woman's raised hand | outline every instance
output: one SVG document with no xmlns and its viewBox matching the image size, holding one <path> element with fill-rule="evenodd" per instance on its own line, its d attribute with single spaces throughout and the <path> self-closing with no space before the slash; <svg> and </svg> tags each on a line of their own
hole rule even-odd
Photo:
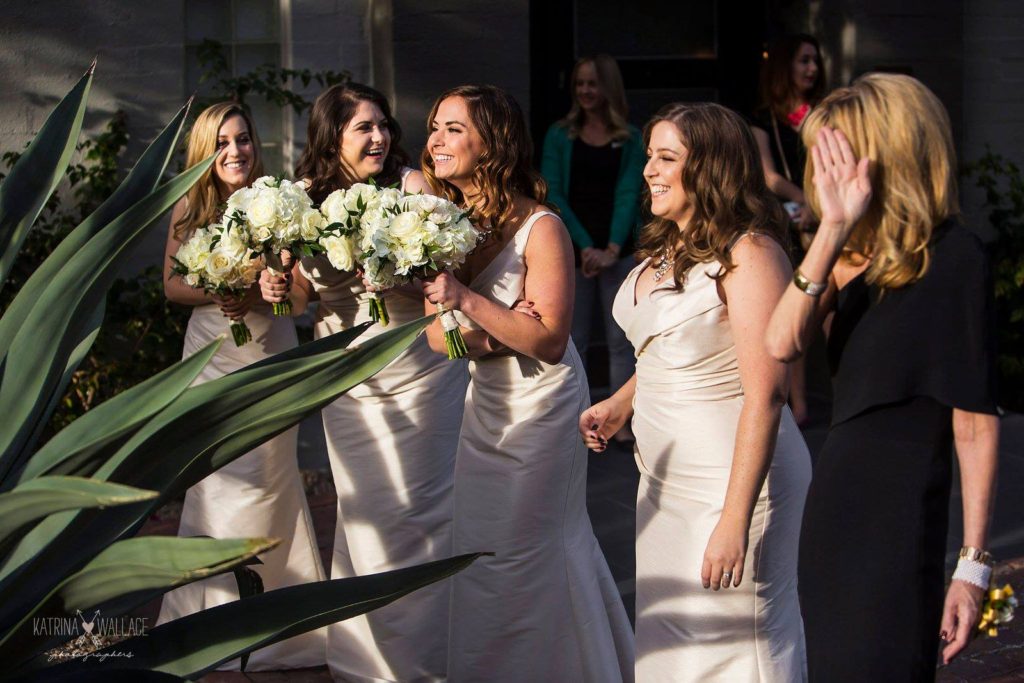
<svg viewBox="0 0 1024 683">
<path fill-rule="evenodd" d="M 269 268 L 261 271 L 259 282 L 260 292 L 265 302 L 272 303 L 282 303 L 288 300 L 292 281 L 292 277 L 290 271 L 286 271 L 283 275 L 274 275 Z"/>
<path fill-rule="evenodd" d="M 821 213 L 821 228 L 841 231 L 845 240 L 868 208 L 872 194 L 872 190 L 869 175 L 869 162 L 867 158 L 857 160 L 846 137 L 841 131 L 822 126 L 817 135 L 816 143 L 811 149 L 814 172 L 813 180 Z"/>
</svg>

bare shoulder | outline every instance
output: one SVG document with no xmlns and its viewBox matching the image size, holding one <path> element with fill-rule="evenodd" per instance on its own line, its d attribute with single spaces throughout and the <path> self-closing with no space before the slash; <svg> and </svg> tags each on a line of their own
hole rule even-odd
<svg viewBox="0 0 1024 683">
<path fill-rule="evenodd" d="M 761 269 L 782 266 L 786 269 L 790 269 L 790 263 L 788 255 L 780 243 L 768 234 L 752 232 L 748 232 L 739 236 L 730 250 L 730 255 L 737 270 Z"/>
<path fill-rule="evenodd" d="M 528 249 L 535 253 L 540 249 L 549 251 L 564 245 L 571 249 L 568 240 L 568 232 L 562 220 L 555 213 L 547 212 L 534 219 L 527 245 Z M 531 216 L 535 216 L 543 211 L 543 207 L 539 207 Z"/>
<path fill-rule="evenodd" d="M 417 193 L 421 192 L 427 194 L 433 194 L 433 193 L 424 175 L 420 170 L 412 169 L 407 174 L 404 181 L 404 188 L 407 193 Z"/>
</svg>

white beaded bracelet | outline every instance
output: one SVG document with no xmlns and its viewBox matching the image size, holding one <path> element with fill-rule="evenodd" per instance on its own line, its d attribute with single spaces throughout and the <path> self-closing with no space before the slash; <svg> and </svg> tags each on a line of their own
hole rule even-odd
<svg viewBox="0 0 1024 683">
<path fill-rule="evenodd" d="M 985 564 L 965 558 L 960 558 L 952 577 L 955 580 L 960 580 L 986 590 L 989 588 L 992 571 L 992 568 Z"/>
</svg>

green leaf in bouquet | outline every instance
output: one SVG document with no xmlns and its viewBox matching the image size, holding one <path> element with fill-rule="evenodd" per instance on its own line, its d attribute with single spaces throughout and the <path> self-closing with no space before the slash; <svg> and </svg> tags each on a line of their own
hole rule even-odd
<svg viewBox="0 0 1024 683">
<path fill-rule="evenodd" d="M 84 117 L 95 66 L 95 60 L 88 70 L 53 110 L 31 143 L 0 184 L 0 289 L 2 289 L 25 238 L 49 198 L 60 182 L 75 150 Z"/>
</svg>

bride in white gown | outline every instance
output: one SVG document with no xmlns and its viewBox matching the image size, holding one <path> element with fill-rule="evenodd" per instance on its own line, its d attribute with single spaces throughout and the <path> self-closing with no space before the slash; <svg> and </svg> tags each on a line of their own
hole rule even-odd
<svg viewBox="0 0 1024 683">
<path fill-rule="evenodd" d="M 594 534 L 585 507 L 587 453 L 575 430 L 578 414 L 590 404 L 586 377 L 568 333 L 572 316 L 574 266 L 567 230 L 556 215 L 543 209 L 545 182 L 530 169 L 530 139 L 516 101 L 497 88 L 466 86 L 445 92 L 435 103 L 428 122 L 432 130 L 423 159 L 424 171 L 436 191 L 472 209 L 475 224 L 487 226 L 489 237 L 475 250 L 457 277 L 445 273 L 423 286 L 429 313 L 438 302 L 456 310 L 470 354 L 470 382 L 455 463 L 454 552 L 493 551 L 453 578 L 449 657 L 450 681 L 556 681 L 619 682 L 633 679 L 633 635 L 622 603 Z M 427 330 L 431 345 L 439 353 L 445 350 L 441 329 L 435 323 Z"/>
<path fill-rule="evenodd" d="M 217 150 L 222 151 L 209 175 L 199 181 L 172 211 L 165 257 L 165 293 L 169 300 L 194 307 L 188 324 L 183 354 L 186 358 L 228 331 L 229 318 L 244 318 L 253 340 L 239 347 L 226 340 L 197 378 L 196 383 L 212 380 L 297 345 L 294 324 L 290 318 L 274 317 L 254 287 L 244 298 L 213 297 L 171 276 L 171 257 L 194 228 L 207 225 L 219 218 L 217 208 L 231 193 L 263 175 L 256 132 L 246 112 L 234 102 L 210 106 L 200 114 L 190 133 L 186 164 L 191 167 Z M 260 556 L 262 563 L 252 567 L 261 577 L 265 591 L 325 579 L 296 459 L 297 430 L 295 426 L 245 454 L 190 488 L 186 494 L 178 535 L 218 538 L 273 537 L 283 540 L 277 548 Z M 161 623 L 238 599 L 237 583 L 231 573 L 183 586 L 165 595 L 159 618 Z M 250 671 L 311 667 L 324 664 L 324 632 L 322 628 L 252 652 L 246 668 Z M 221 668 L 238 669 L 238 659 Z"/>
</svg>

